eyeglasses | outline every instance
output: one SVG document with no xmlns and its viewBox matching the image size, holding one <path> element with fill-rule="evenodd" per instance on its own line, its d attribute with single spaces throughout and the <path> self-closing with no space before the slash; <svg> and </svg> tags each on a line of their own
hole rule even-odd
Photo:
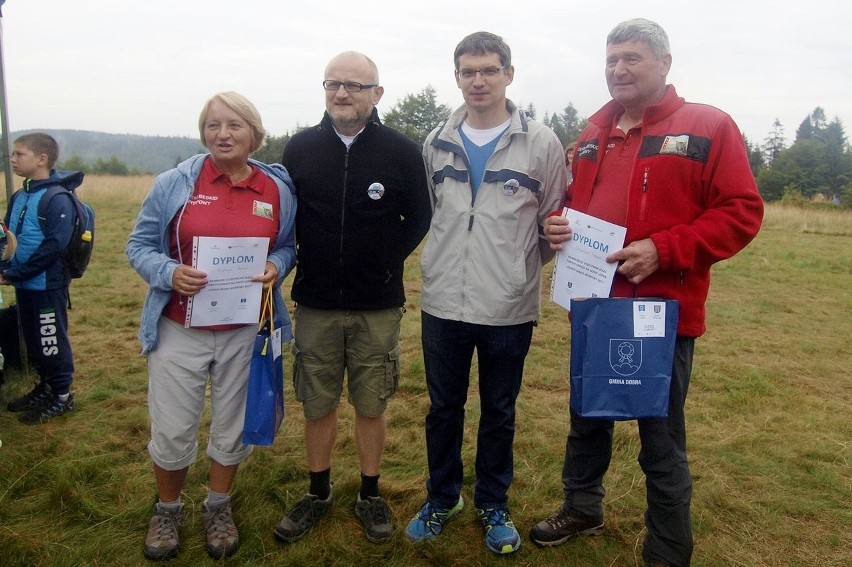
<svg viewBox="0 0 852 567">
<path fill-rule="evenodd" d="M 328 91 L 338 91 L 341 86 L 349 93 L 356 93 L 366 89 L 377 87 L 377 84 L 364 84 L 357 82 L 350 81 L 344 82 L 333 80 L 325 80 L 322 84 L 324 89 Z"/>
<path fill-rule="evenodd" d="M 466 68 L 458 70 L 457 73 L 459 77 L 465 80 L 471 80 L 475 78 L 478 73 L 484 78 L 494 78 L 507 67 L 504 66 L 502 67 L 488 67 L 480 70 Z"/>
</svg>

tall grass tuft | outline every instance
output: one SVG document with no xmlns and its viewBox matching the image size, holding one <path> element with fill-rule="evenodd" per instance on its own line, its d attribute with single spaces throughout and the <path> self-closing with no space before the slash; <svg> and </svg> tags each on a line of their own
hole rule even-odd
<svg viewBox="0 0 852 567">
<path fill-rule="evenodd" d="M 767 204 L 763 229 L 784 230 L 807 234 L 818 234 L 832 236 L 852 236 L 852 211 L 838 207 L 831 207 L 827 205 L 820 207 L 800 207 L 787 205 L 778 202 Z"/>
<path fill-rule="evenodd" d="M 708 333 L 698 341 L 687 407 L 688 440 L 694 481 L 693 519 L 696 545 L 693 566 L 844 566 L 852 564 L 852 418 L 852 383 L 848 339 L 852 334 L 852 211 L 806 211 L 771 204 L 762 233 L 743 253 L 716 266 L 708 306 Z M 352 511 L 360 478 L 351 407 L 344 401 L 332 470 L 337 500 L 331 512 L 303 541 L 283 546 L 272 535 L 272 527 L 308 487 L 300 405 L 293 399 L 288 367 L 286 417 L 273 448 L 258 448 L 241 468 L 234 492 L 234 507 L 243 545 L 229 565 L 512 565 L 640 566 L 646 489 L 638 463 L 639 441 L 635 422 L 616 425 L 613 460 L 606 478 L 606 531 L 601 537 L 577 539 L 557 548 L 539 549 L 526 538 L 530 526 L 556 509 L 562 500 L 560 479 L 567 423 L 569 330 L 566 313 L 544 297 L 518 405 L 514 481 L 509 504 L 525 543 L 512 558 L 497 558 L 484 549 L 481 529 L 469 505 L 436 541 L 412 546 L 401 531 L 424 500 L 426 473 L 424 417 L 429 405 L 420 350 L 419 270 L 416 254 L 406 265 L 407 309 L 402 328 L 403 377 L 388 410 L 389 432 L 380 485 L 394 512 L 397 532 L 386 545 L 368 544 Z M 156 489 L 147 452 L 146 368 L 135 337 L 146 286 L 128 266 L 123 247 L 152 178 L 89 177 L 80 191 L 99 213 L 96 249 L 89 272 L 72 286 L 71 332 L 77 367 L 74 389 L 79 408 L 71 415 L 37 426 L 23 426 L 5 408 L 6 400 L 30 388 L 34 378 L 12 368 L 0 393 L 0 561 L 5 566 L 143 565 L 142 544 Z M 191 467 L 182 499 L 188 504 L 180 554 L 174 566 L 207 563 L 199 508 L 206 491 L 207 462 L 202 449 L 199 461 Z M 466 501 L 471 502 L 478 402 L 476 378 L 472 378 L 464 443 Z M 205 424 L 199 439 L 202 448 L 208 442 Z"/>
</svg>

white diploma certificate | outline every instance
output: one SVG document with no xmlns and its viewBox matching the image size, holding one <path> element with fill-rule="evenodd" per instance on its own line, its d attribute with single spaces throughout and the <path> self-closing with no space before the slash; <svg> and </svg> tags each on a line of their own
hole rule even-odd
<svg viewBox="0 0 852 567">
<path fill-rule="evenodd" d="M 623 248 L 626 231 L 625 227 L 613 224 L 574 210 L 565 208 L 562 216 L 568 218 L 573 231 L 572 239 L 564 243 L 563 248 L 557 254 L 551 284 L 551 300 L 570 311 L 570 299 L 577 298 L 609 297 L 617 263 L 606 263 L 606 256 Z"/>
<path fill-rule="evenodd" d="M 251 281 L 252 277 L 264 273 L 270 239 L 266 237 L 195 237 L 193 241 L 193 267 L 207 274 L 208 283 L 202 290 L 189 298 L 185 327 L 196 327 L 227 324 L 258 324 L 262 287 L 262 283 Z"/>
</svg>

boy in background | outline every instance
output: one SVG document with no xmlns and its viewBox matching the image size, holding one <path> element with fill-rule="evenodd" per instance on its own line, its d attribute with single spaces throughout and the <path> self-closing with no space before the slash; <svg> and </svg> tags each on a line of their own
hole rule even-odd
<svg viewBox="0 0 852 567">
<path fill-rule="evenodd" d="M 17 249 L 9 260 L 0 264 L 0 283 L 14 286 L 28 356 L 40 379 L 32 391 L 7 403 L 8 411 L 21 412 L 18 420 L 31 425 L 73 411 L 75 404 L 70 389 L 74 368 L 72 352 L 68 334 L 67 306 L 70 277 L 62 259 L 71 239 L 76 211 L 70 198 L 55 193 L 46 204 L 41 202 L 51 186 L 60 185 L 71 191 L 79 186 L 83 178 L 83 172 L 57 172 L 52 169 L 59 156 L 58 143 L 45 133 L 32 133 L 21 136 L 14 141 L 11 163 L 14 173 L 24 178 L 23 187 L 10 198 L 4 222 L 17 239 Z"/>
</svg>

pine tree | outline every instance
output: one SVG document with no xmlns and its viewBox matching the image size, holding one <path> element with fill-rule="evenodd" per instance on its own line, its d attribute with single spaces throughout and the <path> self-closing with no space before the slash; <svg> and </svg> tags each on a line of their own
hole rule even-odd
<svg viewBox="0 0 852 567">
<path fill-rule="evenodd" d="M 383 123 L 405 135 L 421 146 L 431 130 L 450 114 L 452 110 L 448 105 L 436 103 L 436 90 L 430 84 L 418 93 L 406 95 L 403 99 L 398 101 L 382 118 Z"/>
<path fill-rule="evenodd" d="M 763 150 L 766 164 L 771 166 L 774 161 L 781 153 L 785 149 L 784 141 L 783 127 L 778 118 L 776 118 L 773 124 L 773 129 L 769 136 L 765 140 L 763 147 Z"/>
</svg>

